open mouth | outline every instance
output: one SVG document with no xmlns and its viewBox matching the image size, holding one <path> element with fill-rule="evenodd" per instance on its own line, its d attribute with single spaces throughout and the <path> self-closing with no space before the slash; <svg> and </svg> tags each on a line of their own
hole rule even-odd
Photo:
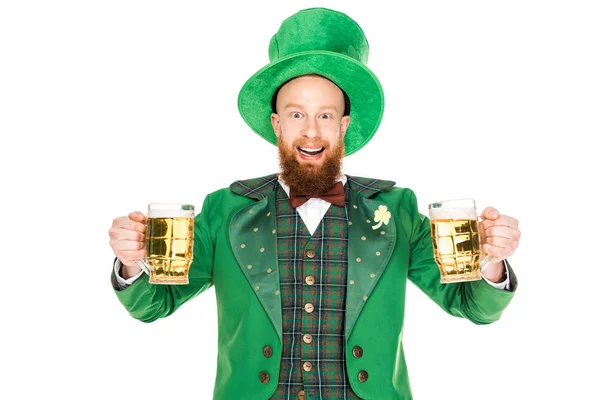
<svg viewBox="0 0 600 400">
<path fill-rule="evenodd" d="M 308 156 L 316 156 L 322 153 L 325 149 L 324 147 L 317 148 L 297 147 L 298 151 L 302 154 Z"/>
</svg>

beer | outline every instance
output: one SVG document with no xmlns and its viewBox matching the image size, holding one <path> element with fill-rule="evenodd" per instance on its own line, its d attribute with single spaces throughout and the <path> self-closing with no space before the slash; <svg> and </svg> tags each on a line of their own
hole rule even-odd
<svg viewBox="0 0 600 400">
<path fill-rule="evenodd" d="M 442 283 L 469 281 L 481 279 L 480 270 L 480 263 L 481 251 L 478 224 L 478 218 L 473 204 L 473 208 L 456 208 L 448 207 L 430 208 L 431 234 L 435 260 L 440 269 Z"/>
<path fill-rule="evenodd" d="M 193 257 L 194 225 L 193 210 L 171 209 L 160 209 L 149 207 L 146 236 L 146 262 L 150 270 L 149 282 L 156 284 L 188 284 L 188 273 Z"/>
</svg>

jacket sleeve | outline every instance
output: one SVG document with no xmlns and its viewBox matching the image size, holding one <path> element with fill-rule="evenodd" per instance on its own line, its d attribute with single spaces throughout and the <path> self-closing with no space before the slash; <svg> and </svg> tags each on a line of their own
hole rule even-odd
<svg viewBox="0 0 600 400">
<path fill-rule="evenodd" d="M 210 218 L 210 194 L 205 199 L 201 212 L 195 217 L 194 230 L 193 262 L 190 267 L 188 285 L 171 285 L 149 284 L 148 277 L 145 273 L 127 288 L 120 290 L 116 282 L 113 269 L 111 279 L 113 288 L 119 300 L 133 317 L 144 322 L 151 322 L 170 315 L 186 302 L 212 286 L 214 249 L 214 238 L 211 233 Z"/>
<path fill-rule="evenodd" d="M 410 244 L 410 261 L 408 278 L 429 297 L 448 313 L 455 316 L 467 318 L 476 324 L 489 324 L 499 319 L 502 313 L 511 300 L 517 287 L 517 281 L 516 276 L 509 265 L 510 290 L 502 290 L 494 288 L 483 279 L 475 281 L 460 283 L 440 283 L 440 274 L 438 266 L 434 259 L 429 218 L 418 212 L 416 197 L 410 190 L 406 199 L 403 203 L 406 209 L 401 211 L 404 226 L 411 227 L 407 232 Z"/>
</svg>

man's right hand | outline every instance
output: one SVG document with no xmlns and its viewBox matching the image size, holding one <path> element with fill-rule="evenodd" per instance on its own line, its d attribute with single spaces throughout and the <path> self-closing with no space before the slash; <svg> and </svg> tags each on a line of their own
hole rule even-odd
<svg viewBox="0 0 600 400">
<path fill-rule="evenodd" d="M 138 274 L 141 270 L 137 265 L 135 260 L 144 258 L 146 254 L 145 247 L 146 216 L 142 213 L 136 211 L 126 216 L 115 218 L 109 231 L 110 245 L 116 257 L 120 260 L 123 265 L 121 272 L 121 277 L 127 279 Z"/>
</svg>

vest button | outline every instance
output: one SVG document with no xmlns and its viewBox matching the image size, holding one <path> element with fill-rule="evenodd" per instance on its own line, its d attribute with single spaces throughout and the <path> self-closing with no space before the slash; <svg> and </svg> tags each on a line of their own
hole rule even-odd
<svg viewBox="0 0 600 400">
<path fill-rule="evenodd" d="M 314 311 L 314 307 L 311 303 L 307 303 L 304 307 L 305 311 L 308 313 L 312 313 Z"/>
<path fill-rule="evenodd" d="M 264 372 L 260 372 L 259 377 L 260 382 L 264 384 L 266 384 L 269 382 L 270 378 L 269 374 L 268 373 L 263 371 Z"/>
<path fill-rule="evenodd" d="M 306 394 L 304 390 L 300 390 L 297 394 L 299 400 L 305 400 L 306 398 Z"/>
<path fill-rule="evenodd" d="M 313 339 L 312 335 L 310 334 L 305 334 L 303 337 L 303 341 L 308 344 L 312 343 Z"/>
<path fill-rule="evenodd" d="M 269 346 L 265 346 L 263 349 L 263 355 L 267 358 L 268 358 L 272 357 L 273 353 L 273 351 L 271 347 Z"/>
<path fill-rule="evenodd" d="M 307 276 L 305 279 L 306 284 L 310 285 L 310 286 L 314 285 L 315 281 L 315 278 L 312 276 Z"/>
<path fill-rule="evenodd" d="M 368 379 L 368 375 L 367 371 L 363 370 L 361 370 L 358 375 L 358 380 L 362 383 L 366 382 Z"/>
<path fill-rule="evenodd" d="M 306 252 L 306 256 L 311 259 L 315 257 L 316 253 L 315 251 L 311 249 L 312 250 L 307 250 Z"/>
<path fill-rule="evenodd" d="M 363 354 L 363 349 L 359 346 L 355 346 L 352 351 L 353 356 L 356 358 L 361 358 Z"/>
<path fill-rule="evenodd" d="M 305 362 L 304 364 L 303 362 L 303 367 L 304 371 L 309 372 L 311 371 L 313 367 L 311 362 Z"/>
</svg>

